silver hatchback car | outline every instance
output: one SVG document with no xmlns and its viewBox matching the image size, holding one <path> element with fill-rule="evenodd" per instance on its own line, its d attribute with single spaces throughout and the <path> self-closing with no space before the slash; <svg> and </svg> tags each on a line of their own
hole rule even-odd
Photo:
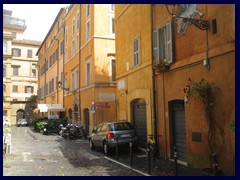
<svg viewBox="0 0 240 180">
<path fill-rule="evenodd" d="M 105 154 L 109 154 L 112 149 L 116 147 L 116 142 L 118 138 L 118 144 L 119 148 L 124 146 L 129 147 L 130 140 L 132 140 L 133 145 L 133 149 L 136 150 L 138 146 L 138 138 L 136 132 L 136 131 L 130 123 L 126 121 L 123 121 L 119 122 L 110 122 L 102 123 L 98 125 L 93 129 L 92 133 L 89 137 L 89 145 L 91 149 L 94 149 L 96 145 L 103 148 Z"/>
</svg>

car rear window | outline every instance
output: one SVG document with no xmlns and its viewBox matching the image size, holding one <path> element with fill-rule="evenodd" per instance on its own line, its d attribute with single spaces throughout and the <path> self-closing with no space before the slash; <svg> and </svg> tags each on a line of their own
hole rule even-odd
<svg viewBox="0 0 240 180">
<path fill-rule="evenodd" d="M 131 124 L 126 122 L 122 122 L 124 123 L 118 123 L 114 124 L 114 130 L 117 131 L 128 130 L 132 130 L 133 128 Z"/>
</svg>

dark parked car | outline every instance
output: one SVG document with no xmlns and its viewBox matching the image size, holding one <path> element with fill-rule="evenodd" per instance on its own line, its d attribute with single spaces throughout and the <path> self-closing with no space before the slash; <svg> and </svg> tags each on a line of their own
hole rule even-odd
<svg viewBox="0 0 240 180">
<path fill-rule="evenodd" d="M 27 126 L 28 124 L 26 119 L 19 119 L 17 123 L 17 127 L 22 126 Z"/>
<path fill-rule="evenodd" d="M 102 147 L 104 151 L 105 154 L 109 154 L 111 150 L 111 149 L 116 147 L 116 138 L 118 138 L 118 143 L 119 147 L 129 147 L 129 143 L 131 138 L 132 140 L 134 149 L 137 149 L 138 145 L 138 138 L 136 132 L 136 131 L 130 123 L 126 121 L 122 122 L 110 122 L 102 123 L 98 125 L 93 129 L 92 133 L 89 137 L 89 145 L 91 149 L 94 149 L 96 145 L 97 146 Z"/>
</svg>

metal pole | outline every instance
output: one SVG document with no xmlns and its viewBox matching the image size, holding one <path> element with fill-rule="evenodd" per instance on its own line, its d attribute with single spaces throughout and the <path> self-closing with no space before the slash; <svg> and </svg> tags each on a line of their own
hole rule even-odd
<svg viewBox="0 0 240 180">
<path fill-rule="evenodd" d="M 147 151 L 148 165 L 148 174 L 151 174 L 151 162 L 150 149 L 150 142 L 148 142 L 147 145 Z"/>
<path fill-rule="evenodd" d="M 116 138 L 116 159 L 118 162 L 118 138 Z"/>
<path fill-rule="evenodd" d="M 132 167 L 133 166 L 132 157 L 132 139 L 130 139 L 129 147 L 130 149 L 130 166 Z"/>
<path fill-rule="evenodd" d="M 175 147 L 173 147 L 174 153 L 174 164 L 175 176 L 178 176 L 177 161 L 177 148 Z"/>
</svg>

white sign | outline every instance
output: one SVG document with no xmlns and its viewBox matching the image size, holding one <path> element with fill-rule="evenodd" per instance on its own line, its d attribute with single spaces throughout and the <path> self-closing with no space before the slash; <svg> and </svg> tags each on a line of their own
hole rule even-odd
<svg viewBox="0 0 240 180">
<path fill-rule="evenodd" d="M 99 93 L 99 101 L 102 102 L 106 102 L 107 101 L 108 102 L 115 101 L 115 93 L 110 93 L 112 92 L 107 93 L 106 92 L 102 93 Z"/>
<path fill-rule="evenodd" d="M 48 119 L 58 119 L 58 115 L 48 115 Z"/>
</svg>

